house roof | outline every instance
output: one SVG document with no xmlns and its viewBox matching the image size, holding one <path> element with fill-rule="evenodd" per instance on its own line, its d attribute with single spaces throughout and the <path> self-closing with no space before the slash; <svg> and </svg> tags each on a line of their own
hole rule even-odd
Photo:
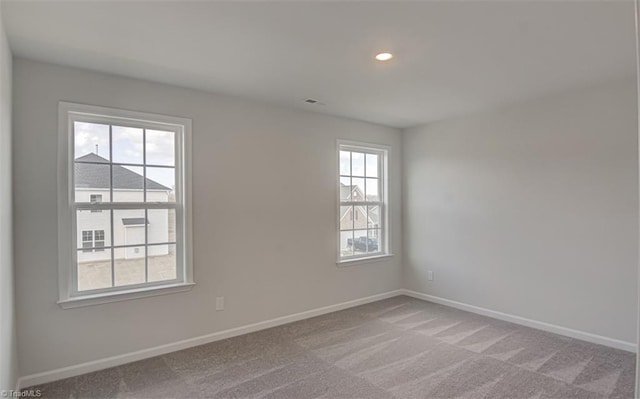
<svg viewBox="0 0 640 399">
<path fill-rule="evenodd" d="M 378 224 L 380 223 L 380 219 L 379 210 L 376 212 L 371 212 L 367 215 L 369 219 L 370 223 L 374 224 Z M 341 207 L 342 209 L 341 210 L 340 219 L 344 218 L 347 213 L 348 213 L 349 209 L 348 207 Z M 356 209 L 362 213 L 360 214 L 366 215 L 366 211 L 365 206 L 355 206 Z M 378 208 L 378 206 L 376 205 L 372 205 L 371 208 Z"/>
<path fill-rule="evenodd" d="M 341 192 L 340 194 L 340 198 L 344 200 L 350 200 L 351 198 L 352 193 L 356 186 L 351 186 L 340 183 L 340 188 Z"/>
<path fill-rule="evenodd" d="M 350 200 L 352 195 L 355 190 L 359 190 L 357 186 L 351 186 L 340 183 L 341 199 L 346 201 Z M 377 212 L 373 212 L 368 214 L 369 221 L 373 224 L 379 224 L 380 222 L 379 208 Z M 347 213 L 349 209 L 348 207 L 341 207 L 340 219 L 344 218 Z M 363 215 L 367 214 L 366 210 L 366 206 L 362 205 L 356 207 Z M 374 208 L 378 208 L 377 205 L 372 204 L 371 207 Z"/>
<path fill-rule="evenodd" d="M 149 221 L 143 217 L 140 217 L 136 218 L 122 218 L 122 221 L 123 225 L 127 226 L 134 225 L 140 225 L 149 224 Z"/>
<path fill-rule="evenodd" d="M 360 197 L 364 197 L 361 189 L 356 185 L 346 185 L 340 182 L 340 187 L 341 193 L 340 197 L 342 201 L 347 201 L 351 200 L 354 192 L 358 193 Z M 368 195 L 367 200 L 375 201 L 379 198 L 374 195 Z"/>
<path fill-rule="evenodd" d="M 75 188 L 102 188 L 109 189 L 110 177 L 106 166 L 110 161 L 94 153 L 90 153 L 76 159 L 74 164 L 75 178 Z M 113 165 L 113 189 L 137 189 L 142 190 L 144 177 L 136 172 L 119 165 Z M 146 177 L 146 188 L 149 190 L 158 190 L 171 191 L 172 189 Z"/>
</svg>

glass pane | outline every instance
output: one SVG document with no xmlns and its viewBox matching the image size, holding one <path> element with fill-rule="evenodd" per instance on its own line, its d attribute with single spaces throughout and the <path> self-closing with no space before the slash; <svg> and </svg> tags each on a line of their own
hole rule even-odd
<svg viewBox="0 0 640 399">
<path fill-rule="evenodd" d="M 112 139 L 113 161 L 118 163 L 143 164 L 143 130 L 144 129 L 118 126 L 112 126 Z"/>
<path fill-rule="evenodd" d="M 174 209 L 148 209 L 148 218 L 149 222 L 148 227 L 148 243 L 158 243 L 175 242 L 176 232 L 176 218 Z"/>
<path fill-rule="evenodd" d="M 118 248 L 114 249 L 114 270 L 115 286 L 120 286 L 144 283 L 145 281 L 145 246 L 140 246 L 138 247 Z"/>
<path fill-rule="evenodd" d="M 350 175 L 351 173 L 351 167 L 350 163 L 351 161 L 350 154 L 352 154 L 348 151 L 340 151 L 340 175 Z"/>
<path fill-rule="evenodd" d="M 355 255 L 364 254 L 367 252 L 367 230 L 354 230 L 353 249 Z"/>
<path fill-rule="evenodd" d="M 89 210 L 76 210 L 76 221 L 77 249 L 84 248 L 86 256 L 82 259 L 91 260 L 102 260 L 110 258 L 110 254 L 103 253 L 102 249 L 98 249 L 86 251 L 87 248 L 102 247 L 107 247 L 111 246 L 110 221 L 110 210 L 104 210 L 101 212 L 93 212 Z"/>
<path fill-rule="evenodd" d="M 379 189 L 379 179 L 373 178 L 367 178 L 366 181 L 366 200 L 369 201 L 378 201 L 380 200 Z"/>
<path fill-rule="evenodd" d="M 146 157 L 145 164 L 160 165 L 175 166 L 175 133 L 170 131 L 150 130 L 146 130 Z"/>
<path fill-rule="evenodd" d="M 78 291 L 84 291 L 98 289 L 107 288 L 112 286 L 111 275 L 111 249 L 106 249 L 102 252 L 97 253 L 93 252 L 83 252 L 83 250 L 77 251 L 77 269 Z"/>
<path fill-rule="evenodd" d="M 369 229 L 368 231 L 368 235 L 367 250 L 369 253 L 374 252 L 378 252 L 381 250 L 380 245 L 380 230 L 378 229 Z"/>
<path fill-rule="evenodd" d="M 353 197 L 352 201 L 364 201 L 365 187 L 365 179 L 363 178 L 357 178 L 353 177 L 352 180 L 353 191 L 352 195 Z"/>
<path fill-rule="evenodd" d="M 353 255 L 353 247 L 352 243 L 353 239 L 353 231 L 349 230 L 350 231 L 340 231 L 340 256 L 344 257 L 345 256 L 349 256 Z"/>
<path fill-rule="evenodd" d="M 143 167 L 137 167 L 114 165 L 112 166 L 113 180 L 113 202 L 144 202 L 144 188 Z"/>
<path fill-rule="evenodd" d="M 146 170 L 147 183 L 146 181 L 147 197 L 147 201 L 152 202 L 175 202 L 175 168 L 161 168 L 147 167 Z"/>
<path fill-rule="evenodd" d="M 379 177 L 378 174 L 378 155 L 376 154 L 366 154 L 366 176 L 369 177 Z"/>
<path fill-rule="evenodd" d="M 148 281 L 152 282 L 156 281 L 173 280 L 177 278 L 176 261 L 176 247 L 175 243 L 170 245 L 156 245 L 148 246 L 149 255 L 148 256 Z"/>
<path fill-rule="evenodd" d="M 123 245 L 136 245 L 145 244 L 145 209 L 128 209 L 126 210 L 114 210 L 114 245 L 118 246 Z"/>
<path fill-rule="evenodd" d="M 366 229 L 367 227 L 367 219 L 366 206 L 354 206 L 353 213 L 353 217 L 354 229 Z"/>
<path fill-rule="evenodd" d="M 365 174 L 365 155 L 364 153 L 352 152 L 352 175 L 355 176 L 364 176 Z"/>
<path fill-rule="evenodd" d="M 367 209 L 367 227 L 370 228 L 378 228 L 381 226 L 380 213 L 380 206 L 376 205 L 374 206 L 368 206 Z"/>
<path fill-rule="evenodd" d="M 353 206 L 340 206 L 340 230 L 353 230 Z"/>
<path fill-rule="evenodd" d="M 82 122 L 74 122 L 74 159 L 78 161 L 91 162 L 109 162 L 110 157 L 109 150 L 109 126 L 101 124 Z"/>
<path fill-rule="evenodd" d="M 344 201 L 350 200 L 351 194 L 351 178 L 349 177 L 340 177 L 340 199 Z"/>
<path fill-rule="evenodd" d="M 75 202 L 91 202 L 91 195 L 100 195 L 103 202 L 110 202 L 110 195 L 109 191 L 110 185 L 110 166 L 106 165 L 74 162 L 74 176 Z"/>
</svg>

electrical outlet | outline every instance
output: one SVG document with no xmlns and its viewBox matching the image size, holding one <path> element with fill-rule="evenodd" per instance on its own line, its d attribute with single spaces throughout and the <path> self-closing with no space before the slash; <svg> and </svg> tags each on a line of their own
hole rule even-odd
<svg viewBox="0 0 640 399">
<path fill-rule="evenodd" d="M 216 309 L 217 311 L 221 311 L 224 310 L 224 297 L 216 297 Z"/>
<path fill-rule="evenodd" d="M 427 277 L 428 281 L 433 281 L 434 279 L 433 271 L 428 271 L 427 273 Z"/>
</svg>

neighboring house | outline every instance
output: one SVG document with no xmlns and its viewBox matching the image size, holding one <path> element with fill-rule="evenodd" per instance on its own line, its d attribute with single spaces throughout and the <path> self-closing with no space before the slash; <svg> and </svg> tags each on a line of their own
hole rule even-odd
<svg viewBox="0 0 640 399">
<path fill-rule="evenodd" d="M 376 228 L 380 226 L 380 210 L 378 205 L 367 206 L 341 207 L 340 220 L 340 230 L 356 230 L 354 234 L 355 238 L 367 236 L 366 228 Z M 358 186 L 349 186 L 341 183 L 340 187 L 342 200 L 351 201 L 364 201 L 366 198 Z M 347 247 L 347 238 L 341 236 L 341 248 Z M 367 207 L 370 209 L 367 213 Z M 375 229 L 372 233 L 376 231 Z"/>
<path fill-rule="evenodd" d="M 176 221 L 167 209 L 149 210 L 146 219 L 144 209 L 115 210 L 113 215 L 114 245 L 126 245 L 145 244 L 145 224 L 148 229 L 148 243 L 164 243 L 175 240 L 169 236 L 174 234 L 175 228 L 169 224 Z M 77 218 L 78 244 L 80 262 L 110 260 L 110 252 L 99 248 L 110 246 L 110 233 L 111 223 L 109 211 L 78 211 Z M 95 202 L 109 201 L 110 192 L 109 188 L 110 184 L 109 165 L 108 160 L 92 153 L 76 159 L 74 167 L 75 190 L 76 202 Z M 136 173 L 135 169 L 143 169 L 131 167 L 133 170 L 117 165 L 113 165 L 113 201 L 118 202 L 142 202 L 145 183 L 142 174 Z M 173 189 L 146 178 L 147 201 L 156 202 L 169 202 Z M 114 259 L 128 259 L 143 258 L 145 254 L 144 245 L 132 247 L 114 249 Z M 149 246 L 149 256 L 165 255 L 169 253 L 169 245 Z"/>
</svg>

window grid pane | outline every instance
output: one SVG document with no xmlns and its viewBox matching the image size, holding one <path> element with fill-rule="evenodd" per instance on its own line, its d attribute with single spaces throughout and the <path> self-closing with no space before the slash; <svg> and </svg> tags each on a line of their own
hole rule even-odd
<svg viewBox="0 0 640 399">
<path fill-rule="evenodd" d="M 112 287 L 112 281 L 111 263 L 110 259 L 99 261 L 94 261 L 89 259 L 84 256 L 84 250 L 79 250 L 77 253 L 77 291 L 86 291 L 103 289 Z"/>
<path fill-rule="evenodd" d="M 160 245 L 151 245 L 147 246 L 147 280 L 151 282 L 160 281 L 175 280 L 177 276 L 176 258 L 177 248 L 175 244 L 162 244 Z"/>
<path fill-rule="evenodd" d="M 146 283 L 145 263 L 146 257 L 146 250 L 144 245 L 141 246 L 116 249 L 114 253 L 114 276 L 115 274 L 114 287 L 123 286 Z"/>
<path fill-rule="evenodd" d="M 85 202 L 94 203 L 107 202 L 146 202 L 146 190 L 149 185 L 149 190 L 166 191 L 170 198 L 154 198 L 148 200 L 155 202 L 176 202 L 173 192 L 176 181 L 176 167 L 175 162 L 176 136 L 175 132 L 169 131 L 149 130 L 155 134 L 150 141 L 147 137 L 147 129 L 107 124 L 102 124 L 109 138 L 101 141 L 91 136 L 82 140 L 82 149 L 78 149 L 79 144 L 77 142 L 74 157 L 77 171 L 74 175 L 76 189 L 86 187 L 96 186 L 96 179 L 100 179 L 100 185 L 110 192 L 106 197 L 102 194 L 92 194 L 84 200 L 76 193 L 75 203 Z M 158 143 L 152 143 L 154 162 L 147 162 L 147 144 L 154 140 L 167 144 L 168 150 L 160 150 Z M 113 198 L 113 190 L 139 191 L 141 198 L 120 193 Z M 88 149 L 94 141 L 102 143 L 102 147 L 97 143 L 94 151 Z M 98 155 L 98 148 L 107 147 L 102 154 Z M 169 143 L 166 138 L 172 138 Z M 143 137 L 134 137 L 139 134 Z M 113 158 L 109 155 L 114 153 Z"/>
<path fill-rule="evenodd" d="M 144 205 L 147 200 L 154 203 L 163 202 L 175 202 L 176 150 L 177 132 L 155 131 L 149 141 L 146 128 L 129 128 L 125 126 L 102 124 L 102 145 L 95 144 L 95 151 L 84 151 L 89 155 L 82 155 L 83 159 L 76 159 L 78 154 L 77 144 L 74 151 L 75 170 L 74 177 L 76 192 L 75 203 L 106 204 L 140 202 L 140 208 L 144 212 L 143 243 L 129 245 L 116 237 L 122 218 L 113 216 L 118 212 L 125 214 L 128 209 L 92 207 L 89 213 L 101 213 L 105 208 L 109 213 L 110 229 L 81 230 L 81 248 L 77 248 L 77 291 L 97 290 L 113 287 L 157 281 L 169 281 L 177 279 L 176 250 L 176 208 L 152 209 L 164 214 L 164 222 L 157 225 L 164 228 L 164 233 L 154 235 L 157 243 L 149 243 L 149 230 L 156 227 L 149 225 L 149 209 Z M 86 194 L 82 198 L 78 193 L 77 188 L 93 188 L 96 178 L 101 181 L 100 188 L 108 191 L 107 195 L 101 194 Z M 153 146 L 154 155 L 153 162 L 147 164 L 147 143 Z M 78 174 L 78 169 L 87 168 L 100 168 L 97 173 Z M 149 279 L 149 256 L 159 257 L 153 260 L 154 275 Z M 95 252 L 107 253 L 93 260 L 85 256 Z M 142 279 L 138 279 L 140 266 L 144 269 Z M 77 217 L 82 218 L 85 211 L 76 211 Z M 158 140 L 165 144 L 167 148 L 158 147 Z M 106 153 L 104 157 L 98 153 L 99 149 Z M 95 180 L 85 181 L 87 176 Z M 90 273 L 95 269 L 101 272 Z M 87 147 L 86 140 L 83 148 Z"/>
</svg>

